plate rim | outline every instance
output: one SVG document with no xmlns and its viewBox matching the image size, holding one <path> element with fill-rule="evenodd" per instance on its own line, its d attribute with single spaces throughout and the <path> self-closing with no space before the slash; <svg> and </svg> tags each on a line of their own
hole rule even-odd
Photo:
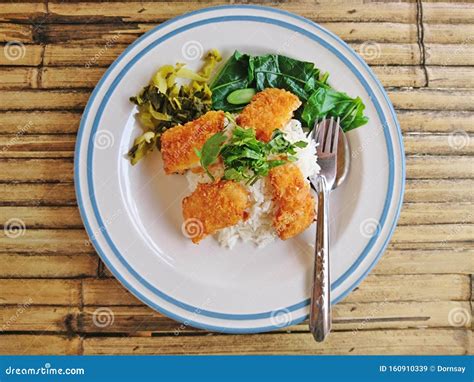
<svg viewBox="0 0 474 382">
<path fill-rule="evenodd" d="M 385 206 L 381 216 L 388 214 L 394 199 L 390 185 L 390 174 L 392 174 L 392 182 L 401 180 L 399 200 L 393 220 L 384 243 L 372 262 L 357 280 L 334 300 L 333 305 L 344 298 L 367 276 L 383 254 L 397 224 L 403 199 L 405 184 L 405 159 L 403 141 L 400 127 L 393 106 L 380 82 L 367 65 L 344 41 L 323 27 L 301 16 L 285 11 L 263 6 L 249 5 L 225 5 L 205 8 L 176 17 L 153 28 L 127 47 L 124 51 L 110 66 L 96 86 L 89 100 L 82 116 L 75 151 L 75 182 L 76 194 L 81 215 L 83 221 L 89 236 L 93 242 L 94 246 L 104 262 L 108 265 L 112 272 L 132 293 L 152 307 L 179 321 L 190 323 L 194 326 L 210 330 L 237 332 L 245 332 L 266 331 L 284 327 L 276 325 L 254 328 L 238 328 L 218 327 L 191 321 L 174 313 L 172 313 L 152 302 L 132 286 L 122 276 L 110 263 L 99 245 L 94 239 L 82 201 L 79 167 L 79 157 L 82 137 L 92 104 L 96 101 L 96 96 L 104 81 L 111 73 L 117 64 L 137 45 L 152 34 L 177 21 L 198 14 L 232 8 L 236 9 L 255 9 L 275 13 L 279 13 L 304 22 L 311 25 L 327 35 L 335 39 L 345 48 L 350 55 L 358 60 L 374 82 L 389 109 L 389 114 L 382 113 L 382 117 L 391 114 L 399 141 L 401 168 L 400 178 L 395 178 L 395 168 L 389 175 L 389 188 L 385 197 Z M 161 292 L 158 296 L 178 307 L 193 312 L 199 309 L 200 315 L 227 320 L 245 320 L 268 319 L 275 312 L 270 312 L 251 314 L 231 314 L 208 312 L 181 302 Z M 356 269 L 360 263 L 365 259 L 370 252 L 379 235 L 373 237 L 348 270 L 336 280 L 339 284 L 346 280 Z M 111 87 L 117 78 L 117 76 L 106 91 L 92 122 L 92 130 L 100 113 L 101 105 L 108 102 L 108 92 L 115 90 Z M 301 302 L 278 310 L 293 311 L 308 305 L 308 299 Z M 390 140 L 386 140 L 388 151 L 392 148 L 392 152 L 388 159 L 389 163 L 395 166 L 395 158 L 392 145 L 393 141 L 389 135 Z M 149 290 L 149 283 L 144 280 L 127 264 L 126 268 L 132 275 L 136 274 L 138 277 L 137 281 Z M 282 20 L 267 18 L 279 26 L 283 23 L 298 29 L 302 28 Z M 146 47 L 129 60 L 118 74 L 123 71 L 132 60 L 145 52 Z M 95 194 L 90 194 L 93 183 L 88 178 L 88 188 L 90 200 L 95 199 Z M 339 50 L 334 48 L 333 52 L 345 62 L 347 57 L 338 55 Z M 288 325 L 292 325 L 307 318 L 303 317 L 289 322 Z M 178 30 L 183 29 L 180 27 L 168 33 L 170 38 Z M 92 160 L 92 153 L 88 146 L 87 158 Z M 113 252 L 113 242 L 105 237 Z M 359 70 L 352 70 L 356 76 L 362 75 Z M 198 26 L 200 20 L 186 26 Z M 150 285 L 152 294 L 157 288 Z M 306 34 L 318 37 L 308 30 Z M 258 21 L 259 16 L 253 16 L 254 21 Z M 215 17 L 207 22 L 217 21 Z M 100 222 L 94 212 L 97 222 L 101 226 Z M 233 16 L 223 16 L 228 20 Z M 339 286 L 332 284 L 333 289 Z M 386 118 L 382 118 L 382 122 L 386 122 Z M 155 43 L 151 42 L 147 47 Z M 90 131 L 92 137 L 94 131 Z"/>
</svg>

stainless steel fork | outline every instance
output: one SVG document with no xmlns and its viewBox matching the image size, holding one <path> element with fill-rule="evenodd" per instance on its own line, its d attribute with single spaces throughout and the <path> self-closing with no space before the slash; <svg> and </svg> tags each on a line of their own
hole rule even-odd
<svg viewBox="0 0 474 382">
<path fill-rule="evenodd" d="M 337 153 L 339 134 L 339 118 L 336 122 L 333 117 L 330 119 L 325 119 L 318 124 L 313 131 L 314 137 L 318 145 L 317 147 L 318 163 L 321 168 L 320 172 L 317 176 L 310 179 L 317 193 L 318 198 L 316 243 L 315 250 L 315 259 L 311 299 L 309 328 L 317 342 L 323 342 L 331 328 L 330 278 L 329 249 L 329 194 L 334 184 L 336 178 L 337 162 Z"/>
</svg>

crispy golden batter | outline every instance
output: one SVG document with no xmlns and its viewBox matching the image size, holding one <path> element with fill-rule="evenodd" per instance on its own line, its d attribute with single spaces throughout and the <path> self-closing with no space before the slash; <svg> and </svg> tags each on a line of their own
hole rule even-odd
<svg viewBox="0 0 474 382">
<path fill-rule="evenodd" d="M 206 140 L 224 128 L 224 113 L 221 111 L 210 111 L 199 118 L 184 125 L 178 125 L 165 131 L 161 138 L 161 149 L 164 165 L 165 174 L 177 173 L 181 173 L 199 164 L 199 159 L 196 154 L 194 148 L 201 150 Z"/>
<path fill-rule="evenodd" d="M 299 168 L 293 164 L 289 163 L 284 165 L 273 168 L 269 174 L 273 200 L 276 206 L 276 210 L 273 219 L 273 225 L 279 237 L 283 240 L 293 237 L 304 231 L 313 221 L 315 217 L 315 203 L 313 198 L 310 193 L 310 186 L 305 180 Z"/>
<path fill-rule="evenodd" d="M 273 88 L 267 88 L 254 96 L 249 104 L 241 112 L 237 119 L 238 124 L 243 127 L 255 128 L 257 139 L 267 142 L 271 139 L 274 130 L 283 128 L 288 121 L 292 118 L 293 112 L 302 104 L 297 96 L 285 90 Z"/>
<path fill-rule="evenodd" d="M 249 206 L 248 191 L 241 185 L 232 181 L 224 181 L 222 180 L 215 183 L 199 184 L 194 192 L 182 200 L 182 205 L 184 221 L 183 230 L 186 235 L 196 244 L 207 235 L 215 233 L 217 230 L 237 224 L 239 221 L 247 219 L 248 215 L 246 210 Z"/>
</svg>

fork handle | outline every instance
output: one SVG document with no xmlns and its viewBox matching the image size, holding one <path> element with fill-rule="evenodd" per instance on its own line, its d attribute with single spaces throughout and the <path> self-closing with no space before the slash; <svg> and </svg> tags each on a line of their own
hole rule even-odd
<svg viewBox="0 0 474 382">
<path fill-rule="evenodd" d="M 318 199 L 315 259 L 313 275 L 313 281 L 310 310 L 310 319 L 309 323 L 310 329 L 316 341 L 321 342 L 326 338 L 331 328 L 330 280 L 329 273 L 329 227 L 328 223 L 329 201 L 329 192 L 326 180 L 324 176 L 318 176 L 315 186 Z"/>
</svg>

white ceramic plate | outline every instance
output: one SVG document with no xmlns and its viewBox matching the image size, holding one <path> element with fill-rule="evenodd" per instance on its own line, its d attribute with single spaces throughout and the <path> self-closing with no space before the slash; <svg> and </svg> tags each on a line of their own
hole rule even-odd
<svg viewBox="0 0 474 382">
<path fill-rule="evenodd" d="M 82 119 L 75 152 L 75 180 L 77 197 L 84 223 L 98 253 L 113 273 L 129 290 L 146 304 L 187 325 L 223 332 L 253 332 L 268 331 L 299 322 L 307 318 L 314 250 L 307 244 L 314 241 L 314 226 L 298 237 L 287 241 L 277 241 L 261 250 L 249 244 L 239 244 L 232 250 L 221 249 L 211 237 L 196 245 L 182 235 L 181 199 L 188 193 L 185 178 L 179 175 L 164 176 L 160 154 L 155 153 L 132 168 L 124 155 L 140 130 L 134 118 L 135 110 L 128 97 L 136 94 L 160 65 L 187 62 L 191 68 L 198 68 L 203 51 L 217 47 L 226 59 L 236 49 L 253 54 L 278 53 L 313 62 L 324 71 L 330 71 L 330 83 L 336 88 L 363 99 L 370 123 L 348 134 L 352 151 L 352 163 L 348 180 L 332 194 L 331 207 L 333 213 L 331 251 L 332 303 L 340 301 L 364 279 L 384 251 L 396 224 L 402 200 L 404 185 L 404 157 L 402 139 L 394 111 L 382 87 L 364 61 L 339 38 L 311 21 L 295 15 L 269 8 L 250 6 L 224 6 L 197 11 L 169 21 L 150 31 L 131 45 L 111 66 L 93 92 Z"/>
</svg>

